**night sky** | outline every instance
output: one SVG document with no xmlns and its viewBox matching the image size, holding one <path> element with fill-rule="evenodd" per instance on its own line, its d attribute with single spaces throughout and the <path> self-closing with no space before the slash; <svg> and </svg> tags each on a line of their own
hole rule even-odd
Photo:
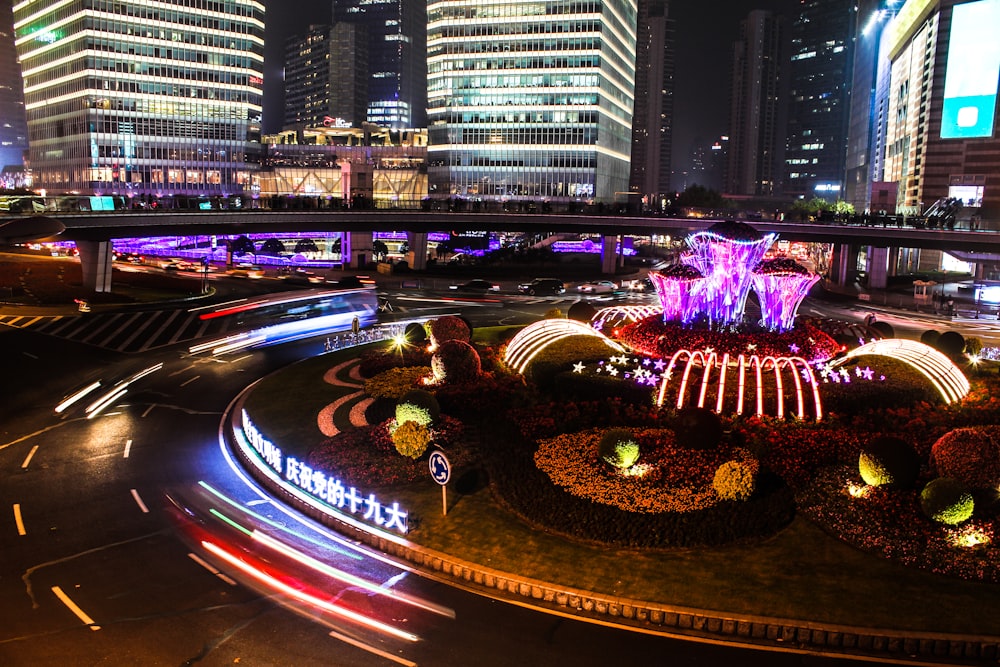
<svg viewBox="0 0 1000 667">
<path fill-rule="evenodd" d="M 739 22 L 753 9 L 771 9 L 789 15 L 800 0 L 672 0 L 670 10 L 675 22 L 676 51 L 675 112 L 673 161 L 675 170 L 686 168 L 689 152 L 697 144 L 708 144 L 727 131 L 729 71 L 732 42 L 737 36 Z M 305 31 L 310 23 L 323 24 L 330 20 L 331 0 L 298 0 L 293 4 L 272 2 L 267 2 L 266 31 L 264 131 L 274 132 L 281 128 L 283 99 L 281 73 L 284 43 L 288 36 Z"/>
</svg>

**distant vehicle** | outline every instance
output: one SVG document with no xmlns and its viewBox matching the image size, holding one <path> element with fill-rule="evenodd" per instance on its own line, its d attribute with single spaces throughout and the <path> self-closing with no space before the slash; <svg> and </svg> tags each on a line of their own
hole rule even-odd
<svg viewBox="0 0 1000 667">
<path fill-rule="evenodd" d="M 282 277 L 282 280 L 290 284 L 298 284 L 302 285 L 315 284 L 322 284 L 326 283 L 326 278 L 315 273 L 303 270 L 296 270 Z"/>
<path fill-rule="evenodd" d="M 227 271 L 226 275 L 230 277 L 244 279 L 261 279 L 264 275 L 264 270 L 258 267 L 251 268 L 239 268 Z"/>
<path fill-rule="evenodd" d="M 577 291 L 586 294 L 610 294 L 616 292 L 620 289 L 618 284 L 608 280 L 603 280 L 591 282 L 583 283 L 577 286 Z"/>
<path fill-rule="evenodd" d="M 473 279 L 463 283 L 449 286 L 450 290 L 468 293 L 484 294 L 488 292 L 499 292 L 501 285 L 482 279 Z"/>
<path fill-rule="evenodd" d="M 522 293 L 534 296 L 537 295 L 559 295 L 565 293 L 565 286 L 562 280 L 547 278 L 537 278 L 529 283 L 518 285 L 518 290 Z"/>
<path fill-rule="evenodd" d="M 647 277 L 643 277 L 645 278 L 623 281 L 622 286 L 630 292 L 645 292 L 652 291 L 654 288 L 651 279 Z"/>
<path fill-rule="evenodd" d="M 117 253 L 115 257 L 115 261 L 132 263 L 133 264 L 142 264 L 144 260 L 142 256 L 136 253 L 122 252 L 124 253 Z"/>
</svg>

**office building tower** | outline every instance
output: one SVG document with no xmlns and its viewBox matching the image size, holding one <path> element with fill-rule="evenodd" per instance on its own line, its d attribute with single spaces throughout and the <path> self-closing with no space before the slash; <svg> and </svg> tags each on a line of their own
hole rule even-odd
<svg viewBox="0 0 1000 667">
<path fill-rule="evenodd" d="M 820 197 L 831 201 L 842 197 L 845 168 L 845 152 L 851 86 L 853 41 L 856 9 L 854 0 L 802 0 L 795 16 L 790 23 L 789 102 L 786 137 L 784 194 L 807 199 Z"/>
<path fill-rule="evenodd" d="M 768 11 L 754 10 L 741 22 L 740 37 L 733 45 L 728 154 L 724 192 L 734 195 L 755 196 L 773 196 L 778 190 L 782 172 L 781 155 L 782 128 L 780 99 L 784 80 L 782 49 L 783 32 L 781 19 Z"/>
<path fill-rule="evenodd" d="M 427 4 L 413 0 L 375 1 L 366 0 L 333 0 L 332 24 L 346 23 L 362 26 L 367 33 L 368 91 L 367 122 L 383 127 L 398 128 L 426 128 L 427 77 L 426 52 Z"/>
<path fill-rule="evenodd" d="M 633 122 L 631 157 L 630 191 L 642 195 L 646 200 L 645 208 L 655 210 L 662 208 L 665 199 L 671 195 L 671 165 L 674 81 L 674 56 L 673 21 L 669 17 L 669 0 L 639 0 L 636 57 L 635 112 Z"/>
<path fill-rule="evenodd" d="M 250 194 L 259 153 L 263 70 L 264 5 L 254 0 L 191 0 L 173 4 L 118 0 L 18 0 L 13 8 L 16 43 L 22 69 L 34 187 L 60 192 L 154 196 L 177 194 L 224 196 Z"/>
<path fill-rule="evenodd" d="M 437 0 L 428 5 L 428 88 L 429 186 L 431 198 L 472 198 L 611 202 L 617 193 L 627 193 L 629 181 L 636 47 L 636 0 L 549 0 L 541 2 L 448 2 Z"/>
<path fill-rule="evenodd" d="M 928 224 L 941 223 L 976 226 L 982 221 L 995 220 L 1000 214 L 1000 139 L 997 135 L 996 111 L 1000 73 L 1000 43 L 995 34 L 1000 22 L 1000 0 L 973 0 L 965 3 L 952 0 L 911 0 L 902 7 L 886 30 L 885 47 L 890 68 L 886 136 L 879 148 L 886 156 L 880 181 L 895 185 L 897 213 L 911 215 L 932 212 Z"/>
<path fill-rule="evenodd" d="M 20 69 L 15 48 L 13 25 L 12 0 L 0 0 L 0 173 L 7 167 L 20 171 L 23 164 L 23 153 L 27 146 L 27 135 Z"/>
</svg>

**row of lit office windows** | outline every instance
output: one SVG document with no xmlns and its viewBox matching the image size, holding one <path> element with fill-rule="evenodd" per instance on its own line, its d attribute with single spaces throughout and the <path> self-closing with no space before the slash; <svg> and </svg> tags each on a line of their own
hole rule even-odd
<svg viewBox="0 0 1000 667">
<path fill-rule="evenodd" d="M 550 2 L 540 3 L 536 2 L 518 3 L 482 3 L 476 6 L 465 5 L 435 4 L 428 11 L 428 21 L 486 18 L 515 18 L 519 17 L 601 13 L 604 4 L 596 0 L 569 0 L 565 2 Z"/>
<path fill-rule="evenodd" d="M 539 56 L 527 56 L 503 58 L 475 59 L 450 59 L 433 61 L 428 64 L 428 70 L 431 74 L 448 71 L 530 70 L 576 69 L 585 68 L 599 68 L 601 63 L 601 57 L 595 54 L 584 54 L 579 56 L 565 55 Z"/>
<path fill-rule="evenodd" d="M 596 19 L 592 20 L 534 22 L 528 23 L 483 23 L 453 24 L 432 28 L 432 34 L 437 38 L 459 38 L 535 35 L 547 35 L 565 33 L 602 33 L 602 21 Z"/>
<path fill-rule="evenodd" d="M 560 87 L 594 87 L 600 84 L 601 76 L 596 73 L 577 73 L 533 74 L 510 75 L 456 76 L 434 78 L 430 80 L 429 90 L 453 89 Z"/>
<path fill-rule="evenodd" d="M 467 94 L 450 95 L 446 97 L 429 97 L 428 102 L 429 114 L 439 108 L 505 106 L 526 107 L 531 108 L 561 106 L 593 106 L 598 104 L 599 98 L 598 94 L 584 93 L 567 94 L 563 93 L 513 94 L 508 93 L 500 94 L 481 94 L 471 91 Z"/>
<path fill-rule="evenodd" d="M 492 54 L 514 52 L 537 52 L 542 53 L 568 51 L 600 51 L 603 41 L 598 37 L 576 37 L 533 39 L 522 39 L 502 41 L 498 40 L 487 40 L 455 39 L 449 40 L 435 39 L 433 35 L 429 35 L 427 52 L 429 60 L 444 55 L 456 55 L 487 53 Z"/>
</svg>

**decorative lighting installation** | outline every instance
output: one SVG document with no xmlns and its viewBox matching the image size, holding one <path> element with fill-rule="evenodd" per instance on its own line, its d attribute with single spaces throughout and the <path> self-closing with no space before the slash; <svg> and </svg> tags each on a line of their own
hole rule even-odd
<svg viewBox="0 0 1000 667">
<path fill-rule="evenodd" d="M 748 371 L 752 374 L 749 384 L 755 384 L 754 398 L 756 402 L 754 414 L 764 416 L 764 377 L 773 375 L 776 399 L 776 417 L 781 418 L 785 417 L 784 374 L 789 375 L 796 389 L 796 416 L 800 419 L 806 419 L 806 394 L 811 393 L 813 410 L 816 422 L 822 419 L 822 405 L 815 377 L 807 361 L 800 357 L 748 356 L 741 354 L 734 359 L 727 353 L 720 356 L 709 348 L 704 351 L 692 351 L 684 349 L 674 353 L 663 375 L 656 401 L 658 407 L 663 406 L 670 383 L 674 376 L 673 370 L 680 363 L 686 363 L 680 378 L 676 404 L 677 409 L 683 408 L 688 400 L 688 385 L 697 384 L 697 407 L 707 407 L 706 402 L 711 390 L 715 393 L 714 410 L 720 414 L 723 410 L 727 383 L 732 370 L 737 385 L 736 396 L 736 414 L 743 414 L 748 393 Z M 700 379 L 692 376 L 692 370 L 701 366 Z"/>
<path fill-rule="evenodd" d="M 598 331 L 603 331 L 608 328 L 613 329 L 625 324 L 636 322 L 658 314 L 663 310 L 660 306 L 652 305 L 628 305 L 624 306 L 615 306 L 602 308 L 597 311 L 590 321 L 591 326 Z"/>
<path fill-rule="evenodd" d="M 751 275 L 753 288 L 759 299 L 761 310 L 761 326 L 773 331 L 784 332 L 793 328 L 795 317 L 799 306 L 811 287 L 819 280 L 820 275 L 810 273 L 807 269 L 793 260 L 784 257 L 760 262 Z"/>
<path fill-rule="evenodd" d="M 742 321 L 745 304 L 751 285 L 750 272 L 761 260 L 778 235 L 772 233 L 762 234 L 747 224 L 734 221 L 724 221 L 713 225 L 707 230 L 690 235 L 686 241 L 692 250 L 681 257 L 682 263 L 695 268 L 706 278 L 699 292 L 699 311 L 708 316 L 711 326 L 722 327 L 739 325 Z"/>
<path fill-rule="evenodd" d="M 697 268 L 683 264 L 675 264 L 661 271 L 653 271 L 649 273 L 649 277 L 655 289 L 662 307 L 664 322 L 679 322 L 683 324 L 690 324 L 699 313 L 700 301 L 699 303 L 700 292 L 705 283 L 705 278 Z"/>
<path fill-rule="evenodd" d="M 508 343 L 504 357 L 504 362 L 521 374 L 533 358 L 549 345 L 569 336 L 588 336 L 600 338 L 611 348 L 620 353 L 626 351 L 624 347 L 608 338 L 588 324 L 573 320 L 561 319 L 551 319 L 536 322 L 524 328 Z"/>
<path fill-rule="evenodd" d="M 850 359 L 864 355 L 884 356 L 897 359 L 911 366 L 926 377 L 938 391 L 947 404 L 961 399 L 969 393 L 970 387 L 968 380 L 958 367 L 946 356 L 926 344 L 911 340 L 894 338 L 874 341 L 859 347 L 830 363 L 829 369 L 845 364 Z"/>
</svg>

